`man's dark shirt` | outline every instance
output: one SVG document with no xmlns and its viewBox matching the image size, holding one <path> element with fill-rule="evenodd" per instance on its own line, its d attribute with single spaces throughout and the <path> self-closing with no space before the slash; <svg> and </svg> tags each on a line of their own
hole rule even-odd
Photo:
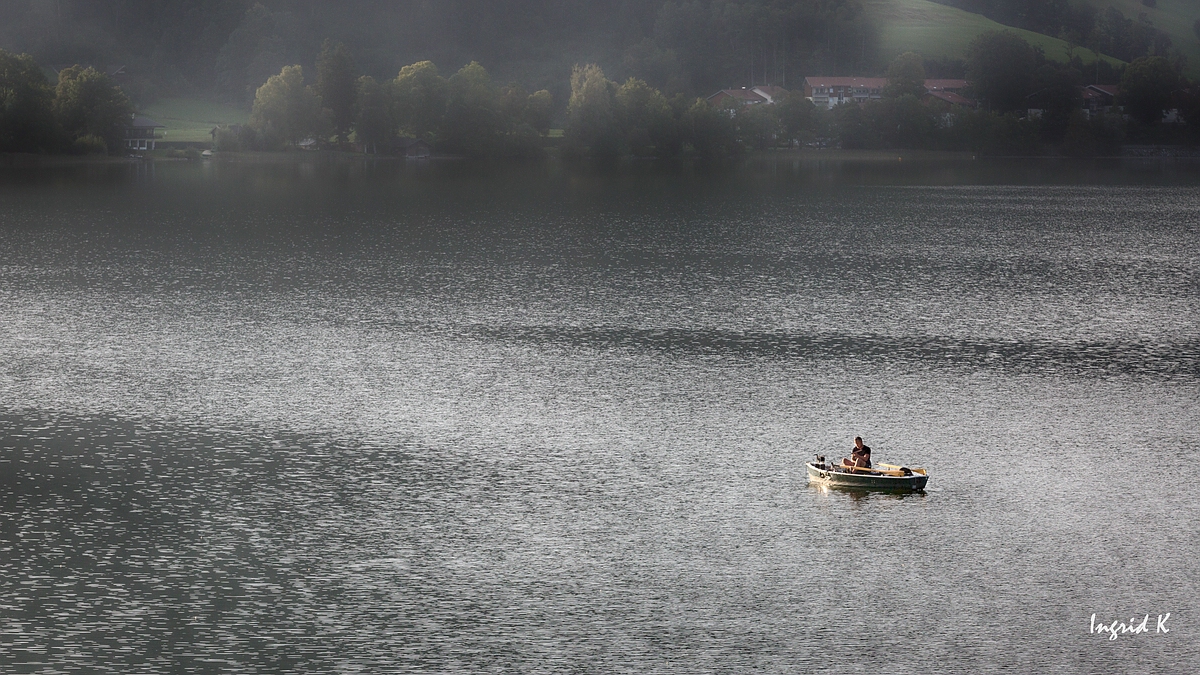
<svg viewBox="0 0 1200 675">
<path fill-rule="evenodd" d="M 870 447 L 865 445 L 860 449 L 856 446 L 852 451 L 851 458 L 852 462 L 862 467 L 867 468 L 871 466 L 871 451 Z"/>
</svg>

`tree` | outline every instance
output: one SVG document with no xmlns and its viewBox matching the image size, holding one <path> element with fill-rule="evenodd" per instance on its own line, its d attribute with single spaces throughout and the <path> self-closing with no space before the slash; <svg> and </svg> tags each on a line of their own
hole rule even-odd
<svg viewBox="0 0 1200 675">
<path fill-rule="evenodd" d="M 1120 82 L 1120 98 L 1127 112 L 1136 120 L 1144 124 L 1153 124 L 1160 121 L 1164 110 L 1170 107 L 1174 91 L 1179 88 L 1180 77 L 1168 60 L 1160 56 L 1138 58 L 1127 66 Z"/>
<path fill-rule="evenodd" d="M 1046 63 L 1033 74 L 1032 86 L 1036 90 L 1028 98 L 1031 108 L 1042 109 L 1041 124 L 1044 140 L 1055 142 L 1063 138 L 1074 115 L 1082 108 L 1082 96 L 1078 85 L 1083 76 L 1071 67 L 1062 67 L 1057 64 Z"/>
<path fill-rule="evenodd" d="M 843 148 L 850 149 L 873 149 L 882 147 L 883 141 L 879 138 L 878 131 L 867 112 L 867 107 L 852 103 L 837 105 L 832 112 L 835 127 Z"/>
<path fill-rule="evenodd" d="M 1062 147 L 1063 153 L 1069 156 L 1085 156 L 1106 155 L 1110 156 L 1118 154 L 1123 135 L 1125 124 L 1117 114 L 1105 114 L 1086 116 L 1082 110 L 1076 110 L 1072 115 L 1065 132 Z"/>
<path fill-rule="evenodd" d="M 780 120 L 782 134 L 789 140 L 805 140 L 813 134 L 815 119 L 815 107 L 812 102 L 803 96 L 802 92 L 789 92 L 776 98 L 775 106 Z"/>
<path fill-rule="evenodd" d="M 781 127 L 775 105 L 755 104 L 745 106 L 738 110 L 735 119 L 741 139 L 748 142 L 758 149 L 764 149 L 777 140 Z"/>
<path fill-rule="evenodd" d="M 392 86 L 395 99 L 396 121 L 401 132 L 413 136 L 429 139 L 434 131 L 440 127 L 446 111 L 447 93 L 448 83 L 439 74 L 436 66 L 431 61 L 422 61 L 402 68 Z"/>
<path fill-rule="evenodd" d="M 346 142 L 355 117 L 355 107 L 357 88 L 353 62 L 346 47 L 340 43 L 333 43 L 327 39 L 324 43 L 316 62 L 317 75 L 314 90 L 321 100 L 322 107 L 328 109 L 332 127 L 342 143 Z"/>
<path fill-rule="evenodd" d="M 1200 138 L 1200 88 L 1194 86 L 1180 93 L 1177 101 L 1180 113 L 1186 124 L 1188 133 L 1193 140 Z"/>
<path fill-rule="evenodd" d="M 905 95 L 911 95 L 919 98 L 926 93 L 925 82 L 926 76 L 923 58 L 915 52 L 906 52 L 895 58 L 889 66 L 887 73 L 888 84 L 883 91 L 883 96 L 891 98 L 898 98 Z"/>
<path fill-rule="evenodd" d="M 634 155 L 665 155 L 678 154 L 680 142 L 677 127 L 670 104 L 660 91 L 649 86 L 645 81 L 630 77 L 615 93 L 618 123 L 626 144 Z"/>
<path fill-rule="evenodd" d="M 602 69 L 596 63 L 583 66 L 575 65 L 571 75 L 571 95 L 568 103 L 566 135 L 571 144 L 588 149 L 595 155 L 616 155 L 619 151 L 620 136 L 616 119 L 615 84 L 606 78 Z"/>
<path fill-rule="evenodd" d="M 132 104 L 118 86 L 106 75 L 90 67 L 84 68 L 77 65 L 60 71 L 55 94 L 54 109 L 59 122 L 69 138 L 76 141 L 87 138 L 86 145 L 93 146 L 98 138 L 109 152 L 117 151 L 122 145 L 127 127 L 134 113 Z"/>
<path fill-rule="evenodd" d="M 871 102 L 867 106 L 868 117 L 875 130 L 875 137 L 882 141 L 883 147 L 890 148 L 916 149 L 933 147 L 935 138 L 936 128 L 931 110 L 916 97 L 909 94 L 900 97 Z"/>
<path fill-rule="evenodd" d="M 1002 112 L 1018 110 L 1025 107 L 1025 98 L 1029 93 L 1030 78 L 1036 62 L 1034 50 L 1023 38 L 1009 31 L 988 31 L 977 36 L 968 46 L 967 73 L 977 94 L 987 102 L 991 109 Z"/>
<path fill-rule="evenodd" d="M 737 153 L 739 148 L 736 139 L 736 130 L 733 119 L 725 112 L 715 108 L 702 98 L 697 98 L 684 115 L 684 126 L 686 138 L 702 158 L 711 159 L 725 157 Z"/>
<path fill-rule="evenodd" d="M 501 134 L 505 131 L 504 119 L 501 113 L 497 93 L 486 70 L 478 62 L 471 62 L 449 78 L 445 118 L 442 127 L 445 144 L 449 149 L 476 157 L 491 154 L 497 149 Z"/>
<path fill-rule="evenodd" d="M 271 77 L 257 90 L 249 123 L 270 143 L 277 144 L 284 142 L 295 144 L 310 134 L 317 128 L 320 105 L 319 99 L 313 89 L 304 85 L 302 66 L 292 65 L 283 68 L 279 74 Z"/>
<path fill-rule="evenodd" d="M 547 134 L 551 125 L 553 109 L 553 97 L 548 90 L 543 89 L 533 93 L 529 96 L 525 111 L 525 122 L 541 134 Z"/>
<path fill-rule="evenodd" d="M 53 90 L 41 70 L 28 54 L 15 55 L 0 49 L 0 151 L 11 152 L 32 152 L 51 149 L 55 140 L 55 132 L 53 110 Z"/>
<path fill-rule="evenodd" d="M 524 122 L 529 101 L 529 94 L 524 88 L 515 83 L 511 83 L 500 88 L 498 94 L 498 104 L 500 112 L 508 126 L 513 126 Z"/>
<path fill-rule="evenodd" d="M 365 149 L 373 153 L 377 152 L 379 144 L 386 143 L 396 136 L 396 127 L 393 98 L 388 88 L 369 76 L 363 76 L 358 79 L 355 108 L 355 134 L 357 141 L 363 144 Z"/>
</svg>

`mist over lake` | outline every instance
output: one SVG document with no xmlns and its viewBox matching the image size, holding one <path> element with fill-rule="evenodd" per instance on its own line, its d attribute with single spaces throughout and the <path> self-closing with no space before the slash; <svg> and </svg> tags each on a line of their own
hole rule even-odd
<svg viewBox="0 0 1200 675">
<path fill-rule="evenodd" d="M 1200 449 L 1200 172 L 1191 163 L 888 158 L 826 160 L 780 154 L 721 168 L 629 163 L 616 170 L 559 164 L 494 165 L 459 162 L 283 161 L 127 162 L 0 167 L 0 670 L 7 672 L 836 672 L 1188 672 L 1199 661 L 1200 491 L 1190 469 Z M 929 470 L 927 490 L 907 495 L 851 493 L 809 486 L 804 461 L 848 456 L 856 434 L 873 446 L 875 459 Z M 1097 634 L 1094 626 L 1149 616 L 1147 633 Z"/>
</svg>

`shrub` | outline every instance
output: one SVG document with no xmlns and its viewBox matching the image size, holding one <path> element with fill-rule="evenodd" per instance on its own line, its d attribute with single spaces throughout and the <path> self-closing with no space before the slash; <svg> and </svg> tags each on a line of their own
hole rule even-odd
<svg viewBox="0 0 1200 675">
<path fill-rule="evenodd" d="M 76 138 L 72 146 L 73 152 L 77 154 L 107 154 L 108 151 L 107 144 L 104 139 L 96 135 L 87 134 Z"/>
<path fill-rule="evenodd" d="M 226 127 L 221 127 L 217 129 L 215 136 L 214 149 L 223 152 L 236 152 L 241 150 L 241 140 L 235 131 Z"/>
</svg>

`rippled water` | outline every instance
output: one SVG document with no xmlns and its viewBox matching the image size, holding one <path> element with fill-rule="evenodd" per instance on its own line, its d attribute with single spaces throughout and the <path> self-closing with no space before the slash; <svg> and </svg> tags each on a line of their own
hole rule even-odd
<svg viewBox="0 0 1200 675">
<path fill-rule="evenodd" d="M 1192 672 L 1200 657 L 1200 490 L 1190 471 L 1200 443 L 1200 174 L 1185 167 L 974 163 L 905 167 L 844 163 L 751 165 L 730 173 L 637 169 L 616 176 L 582 170 L 299 164 L 176 164 L 7 171 L 0 183 L 0 672 L 915 672 Z M 924 495 L 853 494 L 808 487 L 802 463 L 815 454 L 844 455 L 856 433 L 874 447 L 876 460 L 927 466 L 932 478 Z M 1150 635 L 1089 635 L 1091 614 L 1106 622 L 1150 614 Z M 1169 633 L 1153 634 L 1157 615 L 1170 612 Z"/>
</svg>

